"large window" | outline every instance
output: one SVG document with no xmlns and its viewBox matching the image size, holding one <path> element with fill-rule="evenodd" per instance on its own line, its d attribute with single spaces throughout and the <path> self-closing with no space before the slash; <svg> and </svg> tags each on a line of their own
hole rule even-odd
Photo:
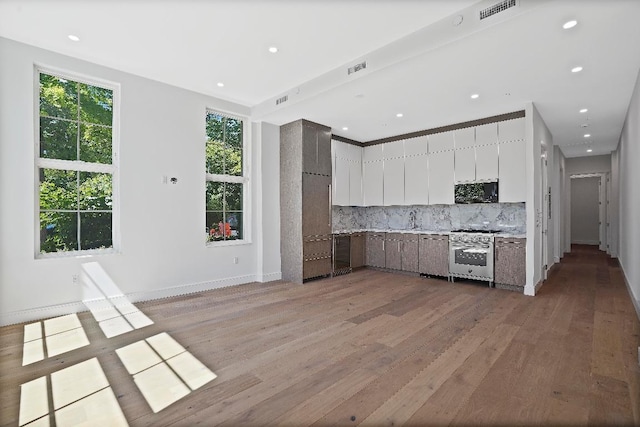
<svg viewBox="0 0 640 427">
<path fill-rule="evenodd" d="M 39 254 L 114 248 L 114 182 L 116 152 L 114 148 L 114 89 L 72 79 L 39 70 L 39 87 L 38 156 L 36 162 L 38 181 L 38 197 L 39 231 L 36 236 Z"/>
<path fill-rule="evenodd" d="M 245 239 L 244 232 L 244 198 L 247 181 L 243 157 L 244 123 L 241 119 L 235 118 L 215 112 L 207 111 L 206 118 L 206 233 L 208 242 Z"/>
</svg>

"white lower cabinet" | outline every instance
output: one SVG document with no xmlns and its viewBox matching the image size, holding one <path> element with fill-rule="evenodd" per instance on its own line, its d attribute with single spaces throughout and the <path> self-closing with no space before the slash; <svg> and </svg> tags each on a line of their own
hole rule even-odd
<svg viewBox="0 0 640 427">
<path fill-rule="evenodd" d="M 454 151 L 445 151 L 441 152 L 431 153 L 429 157 L 428 166 L 429 200 L 429 204 L 454 204 Z"/>
<path fill-rule="evenodd" d="M 524 141 L 518 140 L 499 144 L 499 202 L 525 202 L 527 193 L 526 180 L 526 145 Z"/>
<path fill-rule="evenodd" d="M 398 205 L 403 205 L 405 202 L 405 178 L 404 174 L 405 160 L 404 158 L 384 159 L 384 182 L 383 197 L 385 206 Z"/>
<path fill-rule="evenodd" d="M 428 157 L 425 155 L 418 155 L 420 156 L 409 157 L 405 158 L 405 205 L 427 205 L 429 201 L 428 194 L 429 194 L 428 179 Z"/>
<path fill-rule="evenodd" d="M 364 200 L 364 206 L 383 206 L 383 162 L 381 161 L 363 162 L 363 178 Z"/>
</svg>

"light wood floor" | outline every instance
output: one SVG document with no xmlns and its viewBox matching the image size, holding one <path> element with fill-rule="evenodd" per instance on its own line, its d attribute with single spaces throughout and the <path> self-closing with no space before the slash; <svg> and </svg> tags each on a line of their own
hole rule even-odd
<svg viewBox="0 0 640 427">
<path fill-rule="evenodd" d="M 640 326 L 616 262 L 589 247 L 576 247 L 556 268 L 535 298 L 478 284 L 411 277 L 368 270 L 300 285 L 279 282 L 239 286 L 182 297 L 137 304 L 156 324 L 107 340 L 89 313 L 79 314 L 91 345 L 22 368 L 22 325 L 1 328 L 0 357 L 0 425 L 17 425 L 21 384 L 97 355 L 128 422 L 132 425 L 355 425 L 525 424 L 640 425 L 640 374 L 637 351 L 640 344 Z M 160 332 L 167 332 L 219 377 L 154 415 L 113 350 Z"/>
</svg>

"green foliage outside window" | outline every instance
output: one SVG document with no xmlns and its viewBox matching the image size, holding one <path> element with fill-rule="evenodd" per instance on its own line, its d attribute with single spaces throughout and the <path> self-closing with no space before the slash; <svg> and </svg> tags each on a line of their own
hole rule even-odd
<svg viewBox="0 0 640 427">
<path fill-rule="evenodd" d="M 113 247 L 112 227 L 113 205 L 113 174 L 39 167 L 40 249 L 42 253 Z M 63 160 L 73 162 L 78 161 L 108 165 L 112 163 L 113 92 L 110 90 L 42 73 L 40 77 L 40 158 Z"/>
<path fill-rule="evenodd" d="M 243 121 L 226 117 L 209 111 L 206 116 L 206 131 L 207 135 L 206 148 L 206 172 L 209 174 L 239 177 L 243 176 Z M 206 213 L 207 241 L 234 240 L 243 238 L 243 184 L 231 182 L 208 180 L 206 184 Z"/>
</svg>

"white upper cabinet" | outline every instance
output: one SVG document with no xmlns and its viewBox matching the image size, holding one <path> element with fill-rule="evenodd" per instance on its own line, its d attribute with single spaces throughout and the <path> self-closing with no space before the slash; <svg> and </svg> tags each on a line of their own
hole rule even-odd
<svg viewBox="0 0 640 427">
<path fill-rule="evenodd" d="M 442 151 L 429 155 L 428 164 L 429 200 L 429 204 L 454 204 L 454 151 Z"/>
<path fill-rule="evenodd" d="M 498 179 L 498 147 L 497 143 L 492 145 L 487 145 L 476 147 L 476 180 L 481 181 L 493 181 Z"/>
<path fill-rule="evenodd" d="M 372 161 L 370 162 L 363 162 L 363 176 L 364 202 L 365 206 L 383 206 L 383 161 Z"/>
<path fill-rule="evenodd" d="M 498 139 L 497 134 L 498 130 L 497 127 L 497 123 L 491 123 L 482 125 L 476 127 L 476 134 L 475 145 L 477 146 L 494 145 L 498 143 Z"/>
<path fill-rule="evenodd" d="M 384 159 L 395 159 L 404 157 L 404 140 L 395 141 L 383 144 L 383 155 Z"/>
<path fill-rule="evenodd" d="M 454 135 L 453 131 L 448 131 L 450 132 L 445 132 L 433 134 L 428 135 L 428 149 L 429 153 L 439 152 L 443 151 L 454 150 Z"/>
<path fill-rule="evenodd" d="M 428 194 L 429 190 L 428 181 L 428 158 L 426 154 L 421 155 L 417 155 L 405 158 L 405 198 L 404 203 L 407 205 L 424 205 L 428 204 Z"/>
<path fill-rule="evenodd" d="M 526 202 L 526 145 L 524 141 L 520 140 L 499 144 L 499 202 Z"/>
<path fill-rule="evenodd" d="M 516 119 L 500 122 L 498 124 L 498 140 L 500 143 L 513 141 L 518 140 L 525 140 L 525 118 L 518 118 Z"/>
<path fill-rule="evenodd" d="M 475 136 L 475 128 L 473 127 L 466 128 L 460 129 L 454 131 L 455 147 L 456 150 L 461 149 L 472 147 L 474 146 Z"/>
<path fill-rule="evenodd" d="M 363 204 L 362 174 L 362 165 L 361 161 L 354 161 L 349 163 L 349 185 L 349 206 L 362 206 Z"/>
<path fill-rule="evenodd" d="M 473 147 L 458 149 L 455 150 L 455 182 L 458 183 L 475 181 L 476 177 L 475 164 L 475 151 Z"/>
<path fill-rule="evenodd" d="M 383 144 L 376 144 L 378 145 L 366 146 L 364 147 L 363 156 L 363 162 L 379 161 L 383 159 Z"/>
<path fill-rule="evenodd" d="M 333 191 L 333 205 L 346 206 L 350 204 L 349 200 L 350 178 L 350 163 L 346 158 L 336 157 L 335 160 L 333 174 L 334 178 Z"/>
<path fill-rule="evenodd" d="M 405 158 L 393 158 L 384 161 L 384 205 L 387 206 L 404 204 L 405 186 L 404 166 Z"/>
<path fill-rule="evenodd" d="M 404 141 L 404 146 L 405 156 L 409 157 L 417 155 L 423 155 L 427 153 L 427 149 L 428 137 L 426 136 L 422 136 L 420 137 L 412 138 Z"/>
</svg>

